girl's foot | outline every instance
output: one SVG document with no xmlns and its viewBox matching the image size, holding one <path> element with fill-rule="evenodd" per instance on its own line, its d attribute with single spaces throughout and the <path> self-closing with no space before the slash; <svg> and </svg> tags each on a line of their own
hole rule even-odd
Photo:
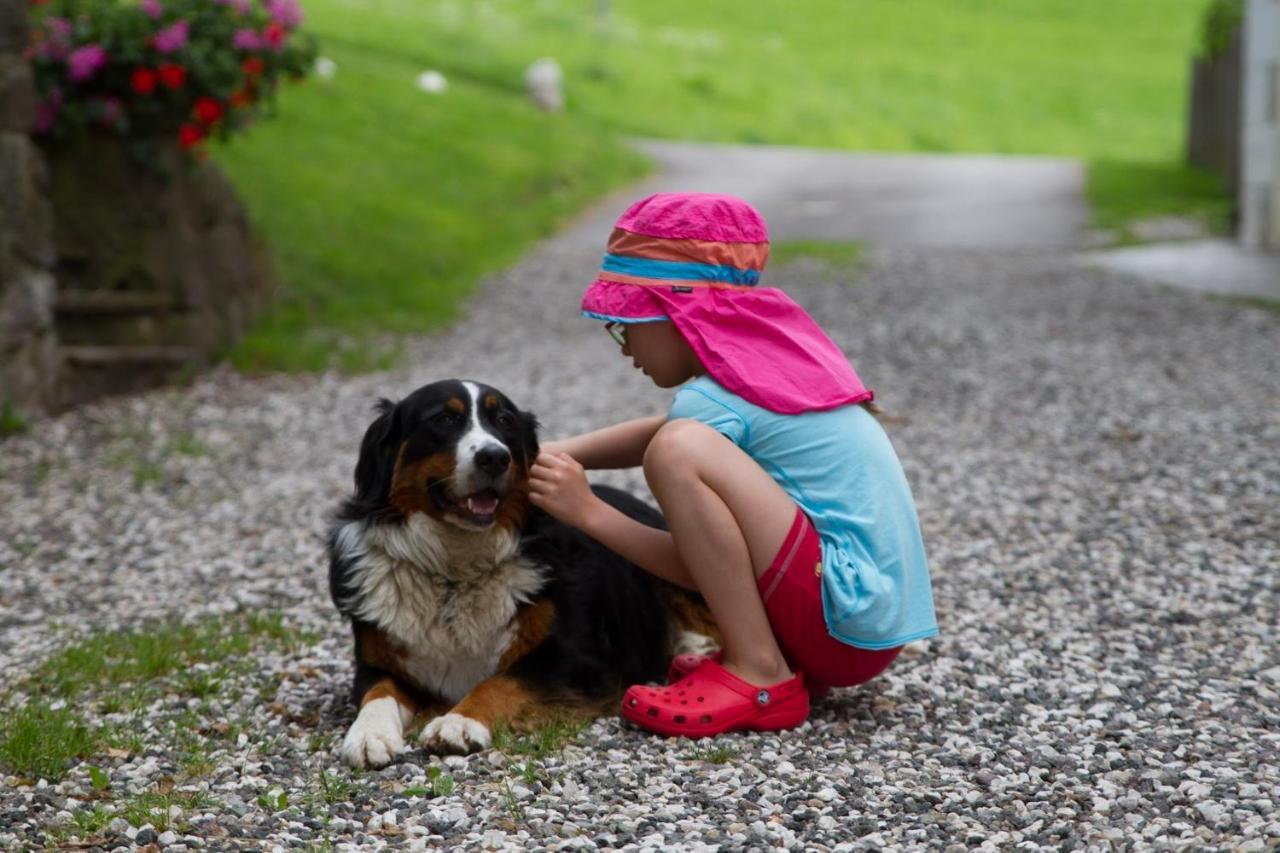
<svg viewBox="0 0 1280 853">
<path fill-rule="evenodd" d="M 719 664 L 723 662 L 724 652 L 721 650 L 709 655 L 686 653 L 674 656 L 668 669 L 667 680 L 669 685 L 680 680 L 698 668 L 704 661 L 711 660 Z M 805 684 L 811 699 L 818 699 L 827 695 L 831 690 L 830 686 L 816 683 L 806 679 Z"/>
<path fill-rule="evenodd" d="M 694 670 L 678 681 L 665 687 L 632 686 L 627 692 L 622 703 L 623 716 L 645 729 L 669 736 L 705 737 L 737 730 L 769 731 L 792 728 L 804 722 L 809 714 L 809 697 L 800 674 L 777 684 L 763 687 L 750 684 L 728 671 L 716 660 L 706 659 Z"/>
</svg>

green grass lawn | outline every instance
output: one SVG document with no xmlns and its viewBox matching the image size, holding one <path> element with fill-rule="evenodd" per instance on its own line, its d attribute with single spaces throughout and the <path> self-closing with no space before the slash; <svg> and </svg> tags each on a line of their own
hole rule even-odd
<svg viewBox="0 0 1280 853">
<path fill-rule="evenodd" d="M 307 26 L 339 68 L 334 81 L 312 79 L 281 94 L 281 115 L 218 153 L 271 243 L 288 289 L 279 307 L 233 355 L 241 367 L 307 368 L 330 364 L 363 367 L 381 360 L 371 333 L 417 331 L 447 322 L 478 277 L 513 261 L 524 247 L 607 189 L 639 176 L 644 165 L 620 145 L 624 135 L 903 151 L 1028 153 L 1079 156 L 1091 162 L 1099 226 L 1171 209 L 1200 211 L 1204 187 L 1180 167 L 1188 68 L 1205 0 L 805 0 L 607 2 L 609 14 L 600 19 L 596 0 L 307 0 Z M 562 116 L 543 116 L 524 101 L 522 75 L 529 61 L 553 55 L 565 68 L 569 110 Z M 415 90 L 414 77 L 428 67 L 442 70 L 450 80 L 449 92 L 436 97 Z"/>
</svg>

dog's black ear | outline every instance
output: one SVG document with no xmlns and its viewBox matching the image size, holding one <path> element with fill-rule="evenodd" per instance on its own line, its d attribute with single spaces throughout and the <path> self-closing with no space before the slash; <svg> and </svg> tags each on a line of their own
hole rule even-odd
<svg viewBox="0 0 1280 853">
<path fill-rule="evenodd" d="M 538 437 L 539 424 L 536 418 L 532 413 L 519 411 L 519 419 L 521 434 L 522 449 L 525 459 L 526 467 L 531 466 L 536 459 L 540 449 Z"/>
<path fill-rule="evenodd" d="M 396 451 L 399 444 L 400 432 L 395 416 L 396 403 L 383 397 L 374 405 L 378 416 L 367 429 L 362 442 L 358 461 L 355 470 L 355 501 L 366 504 L 379 504 L 386 501 L 391 482 Z"/>
</svg>

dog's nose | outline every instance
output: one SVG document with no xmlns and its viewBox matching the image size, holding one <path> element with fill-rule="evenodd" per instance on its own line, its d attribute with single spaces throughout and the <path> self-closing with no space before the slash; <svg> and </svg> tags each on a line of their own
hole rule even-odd
<svg viewBox="0 0 1280 853">
<path fill-rule="evenodd" d="M 505 472 L 511 460 L 511 456 L 505 448 L 496 446 L 489 446 L 478 451 L 475 455 L 475 464 L 480 471 L 493 476 L 498 476 Z"/>
</svg>

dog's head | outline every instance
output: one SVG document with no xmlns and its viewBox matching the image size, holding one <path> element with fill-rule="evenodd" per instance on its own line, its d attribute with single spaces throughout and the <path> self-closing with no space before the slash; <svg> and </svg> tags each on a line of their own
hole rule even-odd
<svg viewBox="0 0 1280 853">
<path fill-rule="evenodd" d="M 528 507 L 527 472 L 538 454 L 537 423 L 533 415 L 517 408 L 504 394 L 489 386 L 470 381 L 443 380 L 422 387 L 397 403 L 384 399 L 377 404 L 378 416 L 365 433 L 355 473 L 356 492 L 351 502 L 368 516 L 405 519 L 418 511 L 465 530 L 484 531 L 498 524 L 518 528 Z"/>
</svg>

